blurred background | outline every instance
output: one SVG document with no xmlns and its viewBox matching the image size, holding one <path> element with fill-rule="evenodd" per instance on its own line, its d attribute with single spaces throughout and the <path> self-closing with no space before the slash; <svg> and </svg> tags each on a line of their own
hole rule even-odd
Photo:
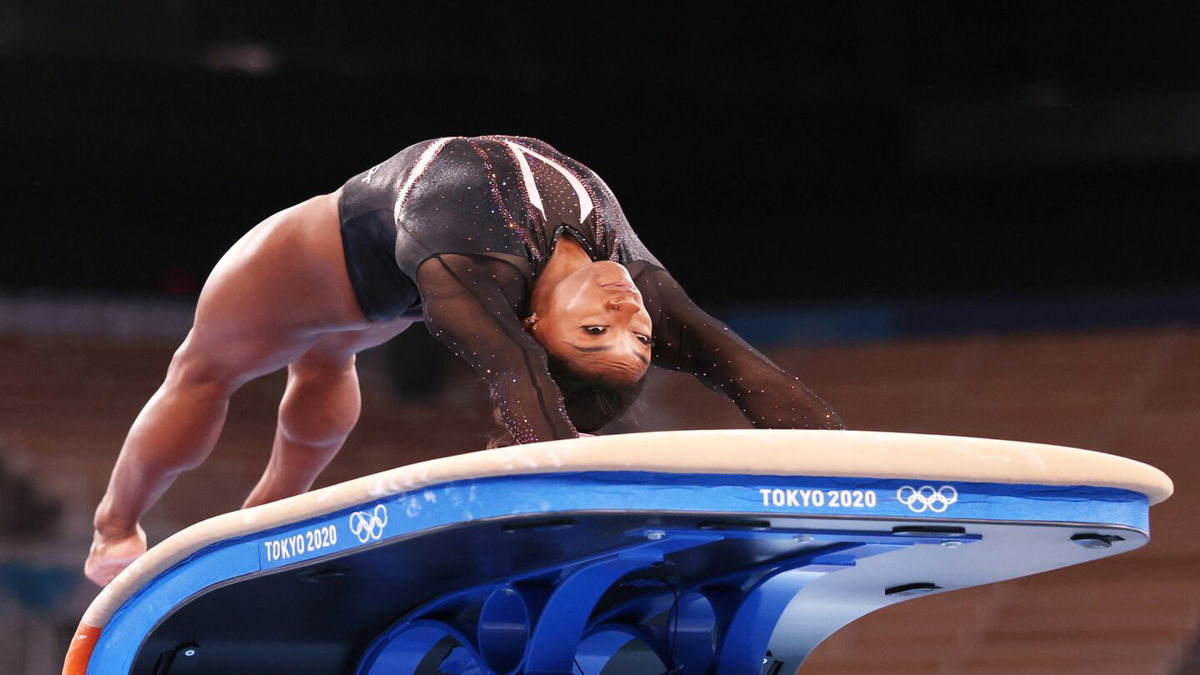
<svg viewBox="0 0 1200 675">
<path fill-rule="evenodd" d="M 95 592 L 80 574 L 94 510 L 128 425 L 160 382 L 209 268 L 243 232 L 271 213 L 340 184 L 411 143 L 437 136 L 500 133 L 541 137 L 596 170 L 613 188 L 642 238 L 698 301 L 839 408 L 852 428 L 983 436 L 1063 444 L 1121 454 L 1157 465 L 1175 478 L 1177 495 L 1154 511 L 1155 541 L 1140 552 L 1077 569 L 906 603 L 855 623 L 819 649 L 803 672 L 1200 673 L 1200 542 L 1194 523 L 1200 474 L 1200 273 L 1196 231 L 1200 162 L 1200 10 L 1193 3 L 607 2 L 235 2 L 231 0 L 0 0 L 0 188 L 4 245 L 0 247 L 0 626 L 1 672 L 55 672 L 77 619 Z M 427 458 L 479 449 L 493 431 L 484 388 L 418 328 L 361 357 L 364 417 L 320 485 Z M 266 462 L 282 380 L 271 375 L 240 390 L 213 459 L 181 480 L 145 522 L 152 540 L 239 505 Z M 611 432 L 745 425 L 732 406 L 687 379 L 655 373 L 643 403 Z"/>
</svg>

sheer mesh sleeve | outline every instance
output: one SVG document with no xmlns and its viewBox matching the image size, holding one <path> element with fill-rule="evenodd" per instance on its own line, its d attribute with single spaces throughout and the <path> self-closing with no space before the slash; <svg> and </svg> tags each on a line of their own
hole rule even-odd
<svg viewBox="0 0 1200 675">
<path fill-rule="evenodd" d="M 470 364 L 488 384 L 502 421 L 516 443 L 525 443 L 579 437 L 566 412 L 560 391 L 548 373 L 545 352 L 523 328 L 514 308 L 523 296 L 524 278 L 516 271 L 501 262 L 481 260 L 473 256 L 446 254 L 432 257 L 422 263 L 417 274 L 417 284 L 421 292 L 426 326 L 433 335 Z"/>
<path fill-rule="evenodd" d="M 824 401 L 812 392 L 797 378 L 788 374 L 744 341 L 726 326 L 699 308 L 667 271 L 658 267 L 647 265 L 633 276 L 642 293 L 653 324 L 653 352 L 655 365 L 693 374 L 710 388 L 729 397 L 756 428 L 798 428 L 841 429 L 845 427 L 839 415 Z"/>
</svg>

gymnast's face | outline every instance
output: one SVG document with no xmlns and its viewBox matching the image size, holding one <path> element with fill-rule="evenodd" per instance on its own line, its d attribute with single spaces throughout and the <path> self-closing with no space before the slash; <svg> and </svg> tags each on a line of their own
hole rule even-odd
<svg viewBox="0 0 1200 675">
<path fill-rule="evenodd" d="M 645 374 L 651 359 L 651 321 L 640 294 L 624 266 L 614 262 L 602 261 L 581 267 L 566 277 L 555 286 L 532 328 L 532 334 L 548 352 L 566 363 L 577 372 L 620 383 L 636 382 Z"/>
</svg>

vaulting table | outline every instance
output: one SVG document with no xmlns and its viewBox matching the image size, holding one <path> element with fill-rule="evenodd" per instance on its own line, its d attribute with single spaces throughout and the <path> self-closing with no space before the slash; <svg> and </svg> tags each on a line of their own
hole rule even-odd
<svg viewBox="0 0 1200 675">
<path fill-rule="evenodd" d="M 1132 460 L 1078 449 L 1000 440 L 876 432 L 734 430 L 643 433 L 531 444 L 437 459 L 394 469 L 263 506 L 219 516 L 185 529 L 156 546 L 101 592 L 84 616 L 64 666 L 64 673 L 291 673 L 461 673 L 655 673 L 790 674 L 824 638 L 866 613 L 903 600 L 1033 574 L 1133 550 L 1148 542 L 1149 506 L 1169 497 L 1173 485 L 1161 471 Z"/>
</svg>

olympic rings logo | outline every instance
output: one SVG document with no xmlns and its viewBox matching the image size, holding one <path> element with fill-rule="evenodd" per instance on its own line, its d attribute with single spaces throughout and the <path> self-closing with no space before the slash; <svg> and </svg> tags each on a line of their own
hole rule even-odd
<svg viewBox="0 0 1200 675">
<path fill-rule="evenodd" d="M 379 504 L 371 511 L 356 511 L 349 516 L 349 526 L 352 533 L 363 543 L 380 538 L 388 521 L 387 509 L 383 504 Z"/>
<path fill-rule="evenodd" d="M 936 489 L 928 484 L 916 488 L 906 485 L 899 488 L 896 493 L 896 499 L 915 513 L 921 513 L 928 511 L 935 513 L 944 513 L 949 506 L 957 501 L 958 497 L 957 491 L 953 486 L 944 485 Z"/>
</svg>

